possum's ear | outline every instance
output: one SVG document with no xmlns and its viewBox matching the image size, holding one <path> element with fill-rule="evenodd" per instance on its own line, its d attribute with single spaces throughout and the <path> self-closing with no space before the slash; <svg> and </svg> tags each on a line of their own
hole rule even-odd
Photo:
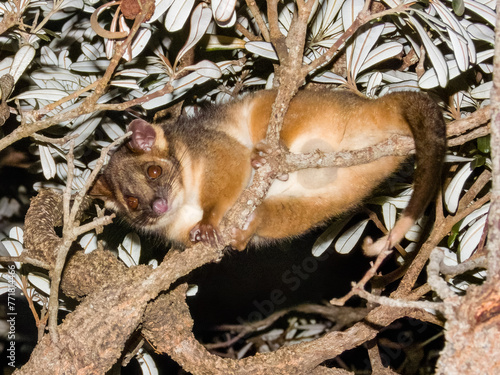
<svg viewBox="0 0 500 375">
<path fill-rule="evenodd" d="M 156 139 L 156 132 L 152 125 L 146 121 L 141 119 L 135 119 L 128 125 L 127 131 L 132 131 L 131 139 L 126 145 L 134 152 L 139 153 L 150 152 L 155 143 Z"/>
<path fill-rule="evenodd" d="M 113 193 L 111 189 L 104 176 L 105 175 L 100 175 L 88 193 L 88 195 L 94 198 L 97 198 L 102 200 L 105 201 L 113 197 Z"/>
</svg>

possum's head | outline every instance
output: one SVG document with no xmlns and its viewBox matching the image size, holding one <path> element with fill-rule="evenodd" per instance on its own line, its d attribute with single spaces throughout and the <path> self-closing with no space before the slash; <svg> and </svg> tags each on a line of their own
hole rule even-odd
<svg viewBox="0 0 500 375">
<path fill-rule="evenodd" d="M 127 129 L 132 132 L 131 138 L 128 143 L 122 146 L 112 155 L 108 164 L 95 183 L 89 194 L 104 201 L 106 207 L 123 215 L 128 222 L 135 227 L 145 230 L 154 230 L 160 219 L 164 220 L 175 207 L 178 192 L 182 190 L 182 180 L 180 172 L 180 163 L 171 150 L 162 130 L 159 126 L 152 125 L 143 120 L 133 120 Z"/>
</svg>

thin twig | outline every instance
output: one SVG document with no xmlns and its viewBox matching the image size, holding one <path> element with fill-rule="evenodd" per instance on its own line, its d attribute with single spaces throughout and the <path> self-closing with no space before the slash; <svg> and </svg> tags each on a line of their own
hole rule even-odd
<svg viewBox="0 0 500 375">
<path fill-rule="evenodd" d="M 269 31 L 265 22 L 263 19 L 255 0 L 246 0 L 246 3 L 252 14 L 265 41 L 269 42 L 270 38 Z"/>
<path fill-rule="evenodd" d="M 453 138 L 448 141 L 448 146 L 451 147 L 462 145 L 470 141 L 487 135 L 490 134 L 490 127 L 488 126 L 484 126 L 473 130 L 463 135 L 459 136 Z"/>
<path fill-rule="evenodd" d="M 439 242 L 451 231 L 454 225 L 474 211 L 481 207 L 490 200 L 490 193 L 489 193 L 475 201 L 461 211 L 458 212 L 454 215 L 450 215 L 437 222 L 427 241 L 423 245 L 410 265 L 401 282 L 397 289 L 393 294 L 394 297 L 401 298 L 405 297 L 411 293 L 411 291 L 427 262 L 433 249 L 438 246 Z"/>
<path fill-rule="evenodd" d="M 341 298 L 335 298 L 329 301 L 331 304 L 340 306 L 345 304 L 349 298 L 350 298 L 354 295 L 358 294 L 359 295 L 357 291 L 364 288 L 365 286 L 372 277 L 376 275 L 377 272 L 381 265 L 388 255 L 389 255 L 393 252 L 389 250 L 381 252 L 377 257 L 375 261 L 370 268 L 365 274 L 361 280 L 357 283 L 353 283 L 353 287 L 352 287 L 351 291 Z"/>
<path fill-rule="evenodd" d="M 68 171 L 66 187 L 63 194 L 63 237 L 56 250 L 56 258 L 54 266 L 51 273 L 50 295 L 48 311 L 49 313 L 49 321 L 48 326 L 52 341 L 58 344 L 59 338 L 57 331 L 57 324 L 59 304 L 58 297 L 60 281 L 62 272 L 68 251 L 72 243 L 70 239 L 70 230 L 73 228 L 74 222 L 70 221 L 70 205 L 72 185 L 74 169 L 74 158 L 73 154 L 74 146 L 74 140 L 71 140 L 67 159 L 68 167 Z"/>
<path fill-rule="evenodd" d="M 457 211 L 461 211 L 467 208 L 471 203 L 490 181 L 492 176 L 492 172 L 487 169 L 485 169 L 463 196 L 460 200 L 458 206 Z"/>
<path fill-rule="evenodd" d="M 364 290 L 365 289 L 358 288 L 356 284 L 353 284 L 353 290 L 354 294 L 365 299 L 370 302 L 379 304 L 385 306 L 396 308 L 414 308 L 426 310 L 427 309 L 434 309 L 439 311 L 444 312 L 445 308 L 445 304 L 441 302 L 419 301 L 413 301 L 396 299 L 391 297 L 379 296 L 374 295 Z"/>
<path fill-rule="evenodd" d="M 71 139 L 75 139 L 78 135 L 73 134 L 60 138 L 54 138 L 48 137 L 35 133 L 32 136 L 33 139 L 40 142 L 55 144 L 62 146 L 68 143 Z"/>
<path fill-rule="evenodd" d="M 241 23 L 237 22 L 236 22 L 235 26 L 237 31 L 238 31 L 243 34 L 244 37 L 251 41 L 258 41 L 263 39 L 259 37 L 250 32 L 249 30 L 241 25 Z"/>
<path fill-rule="evenodd" d="M 440 297 L 444 300 L 450 298 L 457 296 L 454 292 L 452 292 L 447 283 L 440 276 L 440 269 L 442 262 L 444 258 L 444 251 L 437 247 L 431 253 L 429 259 L 429 263 L 427 267 L 427 275 L 428 273 L 427 282 L 431 287 L 437 294 Z"/>
<path fill-rule="evenodd" d="M 462 274 L 469 271 L 479 269 L 481 268 L 486 269 L 487 267 L 487 260 L 486 256 L 481 256 L 474 259 L 470 258 L 465 261 L 454 266 L 450 266 L 445 264 L 441 261 L 440 268 L 440 272 L 448 276 L 454 276 Z"/>
<path fill-rule="evenodd" d="M 96 218 L 91 222 L 80 226 L 76 219 L 78 213 L 82 202 L 88 189 L 94 181 L 103 165 L 110 150 L 130 136 L 130 132 L 120 137 L 109 145 L 101 150 L 100 156 L 93 171 L 87 180 L 83 189 L 81 189 L 74 200 L 72 208 L 70 207 L 73 176 L 74 170 L 74 140 L 70 140 L 70 148 L 67 156 L 68 172 L 66 187 L 63 196 L 63 236 L 56 251 L 56 259 L 55 264 L 51 272 L 51 286 L 49 304 L 49 330 L 54 343 L 58 343 L 57 321 L 59 305 L 58 300 L 59 287 L 62 273 L 68 252 L 73 242 L 79 235 L 98 227 L 110 223 L 115 214 L 107 216 Z"/>
<path fill-rule="evenodd" d="M 52 268 L 50 264 L 39 259 L 34 258 L 26 255 L 30 251 L 28 249 L 24 249 L 22 253 L 18 256 L 1 256 L 0 259 L 0 263 L 17 262 L 26 263 L 46 270 L 50 270 Z"/>
</svg>

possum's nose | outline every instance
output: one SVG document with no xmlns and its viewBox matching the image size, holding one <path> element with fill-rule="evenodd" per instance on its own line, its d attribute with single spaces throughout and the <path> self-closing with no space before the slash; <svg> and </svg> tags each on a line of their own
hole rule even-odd
<svg viewBox="0 0 500 375">
<path fill-rule="evenodd" d="M 162 214 L 169 210 L 168 202 L 165 200 L 167 199 L 159 198 L 155 200 L 154 200 L 152 204 L 152 208 L 155 213 L 158 214 Z"/>
</svg>

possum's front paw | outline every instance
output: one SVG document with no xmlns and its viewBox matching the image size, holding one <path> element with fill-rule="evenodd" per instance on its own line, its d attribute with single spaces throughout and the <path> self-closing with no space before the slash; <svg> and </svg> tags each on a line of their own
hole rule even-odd
<svg viewBox="0 0 500 375">
<path fill-rule="evenodd" d="M 282 181 L 288 181 L 288 173 L 279 172 L 283 165 L 283 153 L 287 151 L 284 146 L 279 147 L 275 149 L 268 144 L 265 140 L 263 140 L 256 144 L 252 152 L 251 159 L 251 164 L 254 169 L 260 168 L 261 167 L 269 162 L 273 162 L 273 170 L 276 174 L 275 178 L 276 178 Z"/>
<path fill-rule="evenodd" d="M 272 149 L 270 145 L 264 140 L 256 144 L 252 152 L 251 159 L 251 164 L 253 168 L 258 168 L 262 166 L 267 163 L 267 161 L 266 156 L 270 155 L 272 153 Z"/>
<path fill-rule="evenodd" d="M 212 225 L 213 224 L 199 222 L 190 232 L 190 238 L 191 242 L 195 243 L 200 241 L 204 243 L 209 244 L 216 247 L 220 241 L 220 234 L 217 228 Z"/>
</svg>

